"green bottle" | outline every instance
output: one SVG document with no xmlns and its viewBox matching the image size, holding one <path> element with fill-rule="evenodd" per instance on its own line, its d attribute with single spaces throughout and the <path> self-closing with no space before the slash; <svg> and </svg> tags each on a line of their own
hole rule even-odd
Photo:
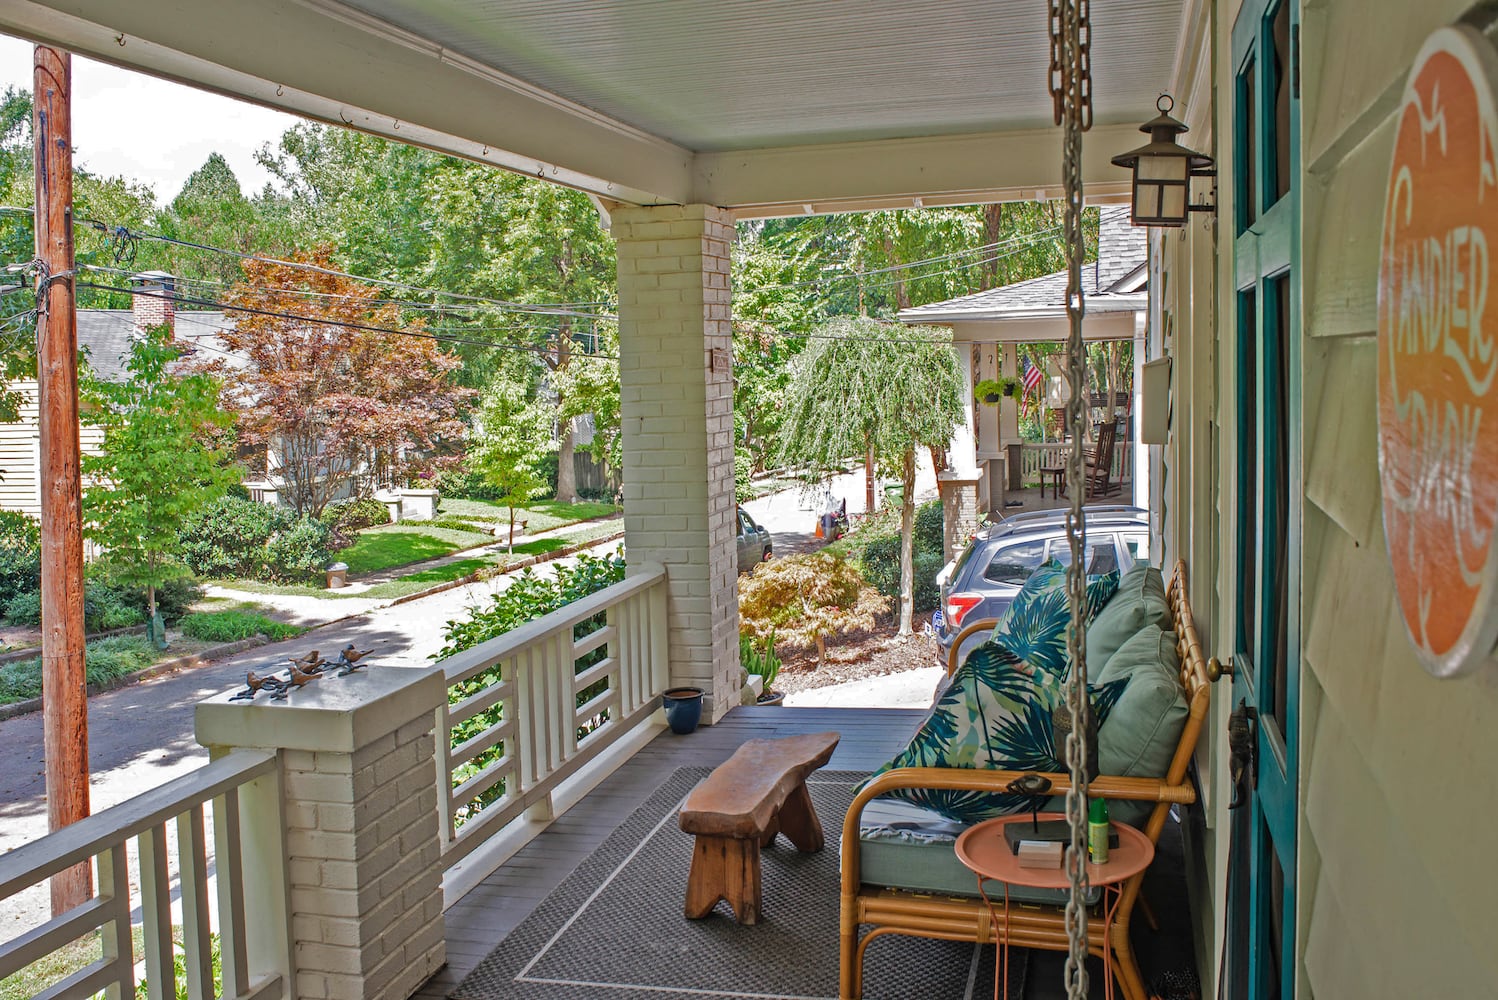
<svg viewBox="0 0 1498 1000">
<path fill-rule="evenodd" d="M 1090 801 L 1088 820 L 1088 846 L 1091 863 L 1101 865 L 1108 863 L 1110 826 L 1106 799 L 1098 798 Z"/>
</svg>

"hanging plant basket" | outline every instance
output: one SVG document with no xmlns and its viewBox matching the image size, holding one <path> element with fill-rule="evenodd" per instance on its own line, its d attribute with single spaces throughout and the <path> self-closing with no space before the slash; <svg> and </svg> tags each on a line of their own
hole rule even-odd
<svg viewBox="0 0 1498 1000">
<path fill-rule="evenodd" d="M 1019 379 L 1004 377 L 997 379 L 987 379 L 979 381 L 974 388 L 974 395 L 976 400 L 987 405 L 997 405 L 1002 397 L 1008 396 L 1012 397 L 1016 395 L 1020 387 Z"/>
</svg>

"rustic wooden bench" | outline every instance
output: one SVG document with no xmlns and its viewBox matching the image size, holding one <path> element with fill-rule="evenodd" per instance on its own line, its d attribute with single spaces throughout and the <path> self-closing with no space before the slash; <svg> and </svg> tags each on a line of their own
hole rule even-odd
<svg viewBox="0 0 1498 1000">
<path fill-rule="evenodd" d="M 680 829 L 696 836 L 684 907 L 687 919 L 705 918 L 721 898 L 731 905 L 738 923 L 753 925 L 759 921 L 761 906 L 760 850 L 782 833 L 803 853 L 821 850 L 825 839 L 805 784 L 806 776 L 828 762 L 841 736 L 830 732 L 777 739 L 747 741 L 688 795 L 679 817 Z"/>
</svg>

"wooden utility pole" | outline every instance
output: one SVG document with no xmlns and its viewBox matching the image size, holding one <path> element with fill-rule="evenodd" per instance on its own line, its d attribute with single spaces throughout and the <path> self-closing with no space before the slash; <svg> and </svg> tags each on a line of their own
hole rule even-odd
<svg viewBox="0 0 1498 1000">
<path fill-rule="evenodd" d="M 77 353 L 73 268 L 71 121 L 71 54 L 38 44 L 34 54 L 35 254 L 45 265 L 38 323 L 38 390 L 41 496 L 41 585 L 44 740 L 49 829 L 55 831 L 89 815 L 89 779 L 83 609 L 83 569 Z M 86 862 L 57 875 L 50 881 L 54 916 L 86 901 L 92 894 L 90 869 Z"/>
</svg>

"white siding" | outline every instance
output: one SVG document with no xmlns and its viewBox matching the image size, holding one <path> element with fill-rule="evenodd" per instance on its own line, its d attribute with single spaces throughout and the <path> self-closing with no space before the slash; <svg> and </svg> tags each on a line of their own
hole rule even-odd
<svg viewBox="0 0 1498 1000">
<path fill-rule="evenodd" d="M 40 517 L 39 444 L 37 386 L 35 381 L 12 382 L 11 389 L 23 395 L 19 421 L 14 423 L 0 423 L 0 478 L 0 509 L 20 511 Z M 100 454 L 102 449 L 102 430 L 84 425 L 80 430 L 80 444 L 85 454 Z"/>
</svg>

